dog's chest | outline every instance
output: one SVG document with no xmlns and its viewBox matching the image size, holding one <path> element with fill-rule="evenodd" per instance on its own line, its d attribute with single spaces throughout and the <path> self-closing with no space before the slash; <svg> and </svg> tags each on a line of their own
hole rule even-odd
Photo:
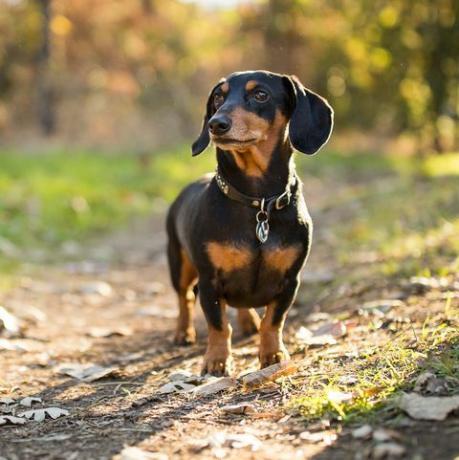
<svg viewBox="0 0 459 460">
<path fill-rule="evenodd" d="M 258 306 L 268 303 L 283 289 L 287 276 L 304 256 L 304 246 L 298 242 L 284 244 L 272 237 L 272 240 L 262 245 L 258 244 L 219 242 L 208 242 L 207 249 L 210 261 L 214 269 L 214 284 L 222 296 L 227 299 L 228 303 L 233 306 Z"/>
</svg>

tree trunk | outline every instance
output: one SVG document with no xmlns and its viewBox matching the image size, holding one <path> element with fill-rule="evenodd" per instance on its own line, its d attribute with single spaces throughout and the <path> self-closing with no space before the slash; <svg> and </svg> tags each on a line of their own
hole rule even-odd
<svg viewBox="0 0 459 460">
<path fill-rule="evenodd" d="M 51 81 L 50 58 L 51 53 L 50 42 L 51 0 L 37 0 L 40 10 L 42 18 L 42 27 L 41 42 L 37 57 L 37 88 L 38 110 L 38 118 L 41 129 L 44 134 L 48 136 L 53 134 L 56 128 L 55 111 L 55 96 L 53 86 Z"/>
</svg>

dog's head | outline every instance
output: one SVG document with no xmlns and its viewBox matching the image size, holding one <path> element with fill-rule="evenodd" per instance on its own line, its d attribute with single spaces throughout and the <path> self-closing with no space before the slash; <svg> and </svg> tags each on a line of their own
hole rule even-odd
<svg viewBox="0 0 459 460">
<path fill-rule="evenodd" d="M 278 132 L 285 132 L 288 125 L 288 137 L 293 148 L 305 154 L 314 154 L 329 140 L 333 125 L 333 111 L 326 100 L 303 86 L 295 76 L 287 76 L 264 71 L 235 72 L 221 81 L 210 91 L 201 134 L 191 147 L 193 156 L 200 154 L 212 140 L 216 146 L 226 150 L 243 151 L 268 140 L 274 129 Z"/>
</svg>

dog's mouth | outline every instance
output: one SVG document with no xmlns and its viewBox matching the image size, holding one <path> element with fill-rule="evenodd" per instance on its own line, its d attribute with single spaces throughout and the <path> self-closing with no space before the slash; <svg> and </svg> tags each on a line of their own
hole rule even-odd
<svg viewBox="0 0 459 460">
<path fill-rule="evenodd" d="M 217 146 L 221 146 L 225 147 L 230 146 L 244 146 L 251 145 L 257 142 L 257 138 L 241 139 L 230 138 L 224 137 L 212 136 L 212 140 Z"/>
</svg>

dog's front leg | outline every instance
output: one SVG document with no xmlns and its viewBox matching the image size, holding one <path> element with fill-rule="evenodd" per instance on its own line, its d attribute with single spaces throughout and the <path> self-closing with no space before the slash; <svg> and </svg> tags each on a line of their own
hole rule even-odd
<svg viewBox="0 0 459 460">
<path fill-rule="evenodd" d="M 284 324 L 287 313 L 295 298 L 299 283 L 296 279 L 291 281 L 280 296 L 274 301 L 267 305 L 266 310 L 261 322 L 260 329 L 260 337 L 259 358 L 261 368 L 289 359 L 289 354 L 283 343 L 282 337 Z"/>
<path fill-rule="evenodd" d="M 202 374 L 209 374 L 218 376 L 227 375 L 231 372 L 232 363 L 231 352 L 231 340 L 232 328 L 228 321 L 226 313 L 226 304 L 223 299 L 219 298 L 215 290 L 210 283 L 200 283 L 199 286 L 200 299 L 202 307 L 208 323 L 208 343 L 203 365 L 202 370 Z"/>
</svg>

